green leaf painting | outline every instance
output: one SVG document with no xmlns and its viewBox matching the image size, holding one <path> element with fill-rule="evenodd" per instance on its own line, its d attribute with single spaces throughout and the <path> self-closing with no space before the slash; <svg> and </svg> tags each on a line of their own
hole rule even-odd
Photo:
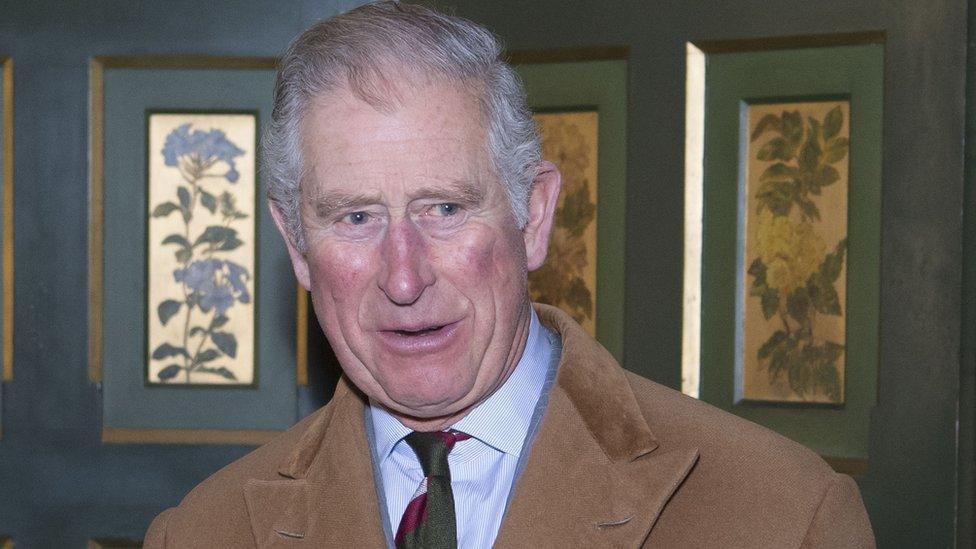
<svg viewBox="0 0 976 549">
<path fill-rule="evenodd" d="M 254 217 L 255 211 L 254 150 L 256 123 L 253 115 L 221 114 L 166 114 L 151 114 L 149 122 L 149 174 L 148 309 L 147 382 L 151 384 L 251 384 L 254 380 Z"/>
<path fill-rule="evenodd" d="M 846 262 L 849 137 L 849 101 L 821 101 L 813 102 L 749 105 L 746 192 L 746 248 L 743 326 L 742 395 L 745 400 L 781 402 L 808 402 L 842 404 L 844 400 Z"/>
<path fill-rule="evenodd" d="M 591 335 L 595 335 L 596 305 L 596 226 L 598 113 L 573 111 L 539 114 L 535 116 L 542 139 L 543 157 L 557 165 L 562 175 L 562 189 L 555 217 L 555 225 L 550 242 L 547 259 L 543 266 L 529 275 L 529 291 L 533 300 L 559 307 L 580 323 Z"/>
</svg>

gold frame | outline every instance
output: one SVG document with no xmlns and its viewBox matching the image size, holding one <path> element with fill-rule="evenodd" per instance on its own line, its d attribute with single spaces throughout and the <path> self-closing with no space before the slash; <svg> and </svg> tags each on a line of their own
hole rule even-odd
<svg viewBox="0 0 976 549">
<path fill-rule="evenodd" d="M 143 541 L 133 539 L 111 538 L 97 538 L 88 540 L 87 549 L 112 549 L 135 548 L 139 548 L 143 547 Z"/>
<path fill-rule="evenodd" d="M 13 304 L 14 294 L 13 290 L 14 274 L 13 233 L 14 228 L 13 217 L 13 192 L 14 188 L 13 155 L 13 60 L 9 58 L 0 58 L 0 68 L 3 74 L 3 117 L 4 121 L 3 134 L 2 169 L 0 171 L 2 182 L 2 194 L 4 219 L 2 228 L 3 288 L 2 314 L 4 320 L 2 338 L 2 356 L 3 362 L 2 381 L 13 381 Z"/>
<path fill-rule="evenodd" d="M 89 253 L 88 350 L 89 380 L 93 383 L 101 383 L 103 378 L 103 355 L 104 241 L 104 70 L 115 68 L 158 69 L 212 69 L 267 70 L 277 67 L 277 58 L 263 57 L 165 56 L 114 56 L 92 58 L 89 67 L 89 228 L 88 249 Z M 103 427 L 101 441 L 107 443 L 263 444 L 280 431 L 273 430 L 167 429 L 123 429 Z M 296 386 L 306 386 L 308 382 L 307 351 L 305 347 L 308 317 L 307 307 L 302 288 L 296 284 L 299 296 L 296 311 Z M 5 270 L 9 263 L 12 269 L 12 261 L 4 264 Z"/>
</svg>

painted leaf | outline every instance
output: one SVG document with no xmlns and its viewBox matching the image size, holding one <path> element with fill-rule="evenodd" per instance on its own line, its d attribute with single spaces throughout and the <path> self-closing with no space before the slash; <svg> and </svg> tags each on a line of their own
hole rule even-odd
<svg viewBox="0 0 976 549">
<path fill-rule="evenodd" d="M 590 192 L 589 181 L 585 179 L 573 191 L 566 195 L 561 206 L 556 214 L 556 222 L 557 226 L 567 229 L 573 237 L 580 237 L 595 217 L 597 208 L 590 198 Z"/>
<path fill-rule="evenodd" d="M 823 126 L 823 135 L 825 140 L 832 138 L 838 134 L 843 124 L 843 115 L 840 106 L 836 106 L 826 115 Z"/>
<path fill-rule="evenodd" d="M 197 371 L 209 373 L 219 375 L 224 378 L 230 380 L 236 381 L 237 379 L 234 373 L 225 367 L 200 367 Z"/>
<path fill-rule="evenodd" d="M 774 180 L 783 181 L 793 180 L 798 174 L 798 170 L 794 167 L 781 162 L 777 162 L 766 169 L 760 177 L 760 181 Z"/>
<path fill-rule="evenodd" d="M 182 247 L 190 247 L 190 243 L 182 235 L 176 234 L 171 234 L 165 238 L 162 242 L 162 244 L 176 244 Z"/>
<path fill-rule="evenodd" d="M 808 311 L 810 304 L 810 298 L 805 288 L 796 288 L 787 298 L 787 309 L 791 317 L 797 321 L 802 323 L 808 316 Z"/>
<path fill-rule="evenodd" d="M 786 332 L 782 330 L 777 330 L 760 348 L 758 352 L 758 358 L 761 360 L 769 357 L 773 350 L 784 343 L 787 338 Z"/>
<path fill-rule="evenodd" d="M 178 205 L 172 202 L 167 201 L 156 206 L 152 213 L 152 217 L 165 217 L 175 211 L 181 209 Z"/>
<path fill-rule="evenodd" d="M 194 357 L 193 362 L 195 364 L 200 364 L 214 360 L 220 356 L 219 352 L 213 349 L 208 349 L 201 351 Z"/>
<path fill-rule="evenodd" d="M 846 250 L 846 239 L 842 239 L 837 245 L 833 253 L 827 254 L 820 268 L 820 272 L 825 279 L 831 283 L 836 281 L 840 274 Z"/>
<path fill-rule="evenodd" d="M 768 288 L 761 294 L 761 302 L 764 318 L 768 320 L 779 310 L 779 293 L 775 290 Z"/>
<path fill-rule="evenodd" d="M 176 260 L 181 263 L 187 263 L 192 257 L 192 250 L 189 248 L 181 248 L 175 252 Z"/>
<path fill-rule="evenodd" d="M 190 336 L 194 336 L 200 334 L 205 333 L 206 331 L 203 327 L 199 326 L 195 326 L 190 329 L 189 334 Z"/>
<path fill-rule="evenodd" d="M 810 137 L 805 143 L 800 152 L 798 160 L 800 170 L 804 172 L 812 172 L 818 166 L 822 152 L 812 131 Z"/>
<path fill-rule="evenodd" d="M 226 324 L 229 320 L 228 316 L 222 315 L 217 315 L 212 321 L 211 326 L 214 328 L 219 328 Z"/>
<path fill-rule="evenodd" d="M 161 323 L 165 326 L 172 316 L 178 313 L 183 303 L 172 299 L 168 299 L 160 303 L 157 308 L 157 312 Z"/>
<path fill-rule="evenodd" d="M 231 358 L 236 358 L 237 344 L 236 338 L 233 334 L 226 332 L 214 332 L 210 337 L 219 350 Z"/>
<path fill-rule="evenodd" d="M 215 196 L 204 190 L 200 190 L 201 203 L 211 214 L 215 213 L 217 206 L 217 200 Z"/>
<path fill-rule="evenodd" d="M 826 279 L 818 272 L 811 276 L 811 280 L 807 287 L 812 303 L 817 311 L 822 314 L 837 316 L 841 315 L 841 308 L 838 294 L 832 283 Z"/>
<path fill-rule="evenodd" d="M 193 246 L 195 247 L 204 244 L 208 244 L 217 245 L 232 237 L 236 237 L 236 230 L 227 227 L 216 225 L 212 225 L 207 227 L 201 235 L 194 241 Z"/>
<path fill-rule="evenodd" d="M 177 364 L 171 364 L 159 371 L 158 376 L 159 380 L 165 381 L 173 378 L 181 372 L 182 368 Z"/>
<path fill-rule="evenodd" d="M 849 141 L 847 138 L 839 137 L 827 143 L 824 161 L 829 164 L 835 163 L 843 159 L 847 155 L 849 147 Z"/>
<path fill-rule="evenodd" d="M 187 357 L 189 356 L 184 347 L 177 347 L 167 343 L 163 343 L 156 348 L 151 355 L 153 360 L 159 360 L 175 356 L 182 356 Z"/>
<path fill-rule="evenodd" d="M 756 195 L 759 213 L 765 208 L 769 209 L 777 216 L 783 216 L 788 214 L 791 208 L 795 194 L 792 183 L 782 181 L 770 180 L 762 184 Z"/>
<path fill-rule="evenodd" d="M 750 136 L 750 141 L 754 141 L 768 130 L 772 130 L 781 131 L 782 125 L 780 117 L 773 114 L 767 114 L 757 123 Z"/>
<path fill-rule="evenodd" d="M 804 216 L 809 219 L 819 221 L 821 220 L 820 212 L 815 203 L 807 199 L 798 196 L 797 201 Z M 819 194 L 819 190 L 814 194 Z"/>
<path fill-rule="evenodd" d="M 230 251 L 240 247 L 244 243 L 235 235 L 230 236 L 220 245 L 218 249 L 222 251 Z"/>
<path fill-rule="evenodd" d="M 840 174 L 834 167 L 827 165 L 821 167 L 820 171 L 818 172 L 816 181 L 819 186 L 822 187 L 828 186 L 840 180 Z"/>
<path fill-rule="evenodd" d="M 189 210 L 190 206 L 191 198 L 190 194 L 187 188 L 183 186 L 179 186 L 177 190 L 178 197 L 181 207 L 185 210 Z"/>
<path fill-rule="evenodd" d="M 790 148 L 784 139 L 778 137 L 769 141 L 761 148 L 757 154 L 758 160 L 768 161 L 780 159 L 781 160 L 789 160 L 792 154 Z"/>
<path fill-rule="evenodd" d="M 800 144 L 803 134 L 803 129 L 802 118 L 799 111 L 782 112 L 782 133 L 785 139 L 788 141 L 793 149 Z"/>
</svg>

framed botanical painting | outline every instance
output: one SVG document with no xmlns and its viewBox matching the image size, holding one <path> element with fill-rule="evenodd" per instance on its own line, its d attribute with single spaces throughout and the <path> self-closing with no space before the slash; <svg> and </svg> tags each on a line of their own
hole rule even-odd
<svg viewBox="0 0 976 549">
<path fill-rule="evenodd" d="M 294 280 L 286 252 L 265 204 L 258 149 L 259 134 L 269 121 L 275 74 L 274 59 L 165 58 L 97 58 L 91 64 L 90 300 L 90 378 L 101 386 L 103 402 L 103 442 L 219 443 L 259 444 L 297 421 L 297 387 L 306 377 L 296 343 L 305 330 L 303 310 L 296 305 Z"/>
<path fill-rule="evenodd" d="M 769 427 L 812 448 L 847 473 L 866 471 L 871 409 L 875 405 L 878 359 L 881 156 L 881 120 L 883 77 L 883 44 L 865 40 L 849 45 L 818 46 L 813 37 L 803 44 L 775 43 L 768 49 L 737 48 L 735 43 L 689 44 L 686 171 L 686 228 L 683 390 L 715 405 Z"/>
<path fill-rule="evenodd" d="M 595 110 L 539 112 L 534 117 L 539 128 L 544 158 L 552 160 L 559 167 L 562 177 L 562 189 L 557 206 L 554 226 L 546 262 L 541 268 L 529 274 L 529 289 L 532 300 L 557 306 L 567 312 L 592 335 L 596 336 L 596 304 L 597 228 L 599 111 Z"/>
<path fill-rule="evenodd" d="M 2 286 L 2 304 L 0 312 L 0 358 L 3 362 L 0 366 L 0 436 L 2 436 L 3 382 L 10 382 L 13 378 L 13 183 L 13 60 L 0 55 L 0 189 L 0 247 L 0 286 Z"/>
<path fill-rule="evenodd" d="M 620 360 L 623 352 L 624 224 L 626 161 L 627 60 L 624 50 L 585 51 L 517 52 L 511 54 L 511 60 L 524 82 L 540 133 L 544 158 L 555 163 L 561 172 L 563 186 L 557 207 L 555 224 L 545 264 L 528 276 L 531 299 L 559 307 L 575 319 Z"/>
<path fill-rule="evenodd" d="M 844 404 L 845 358 L 846 253 L 849 185 L 850 100 L 830 100 L 743 104 L 744 173 L 743 181 L 745 254 L 742 295 L 738 296 L 741 315 L 737 322 L 739 345 L 737 369 L 742 375 L 737 387 L 736 402 L 809 403 L 840 405 Z"/>
<path fill-rule="evenodd" d="M 148 151 L 147 228 L 147 317 L 146 382 L 155 385 L 252 385 L 257 381 L 255 351 L 256 301 L 254 297 L 256 258 L 256 185 L 257 113 L 149 112 L 147 119 Z"/>
</svg>

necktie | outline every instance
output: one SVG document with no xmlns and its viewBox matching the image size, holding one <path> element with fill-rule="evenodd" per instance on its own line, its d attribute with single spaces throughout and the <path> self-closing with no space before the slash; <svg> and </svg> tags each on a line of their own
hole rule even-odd
<svg viewBox="0 0 976 549">
<path fill-rule="evenodd" d="M 398 549 L 455 549 L 457 545 L 456 520 L 450 473 L 448 462 L 448 456 L 456 442 L 470 438 L 467 434 L 454 430 L 443 432 L 413 432 L 404 439 L 416 454 L 423 470 L 425 477 L 405 510 L 395 537 L 395 544 Z"/>
</svg>

